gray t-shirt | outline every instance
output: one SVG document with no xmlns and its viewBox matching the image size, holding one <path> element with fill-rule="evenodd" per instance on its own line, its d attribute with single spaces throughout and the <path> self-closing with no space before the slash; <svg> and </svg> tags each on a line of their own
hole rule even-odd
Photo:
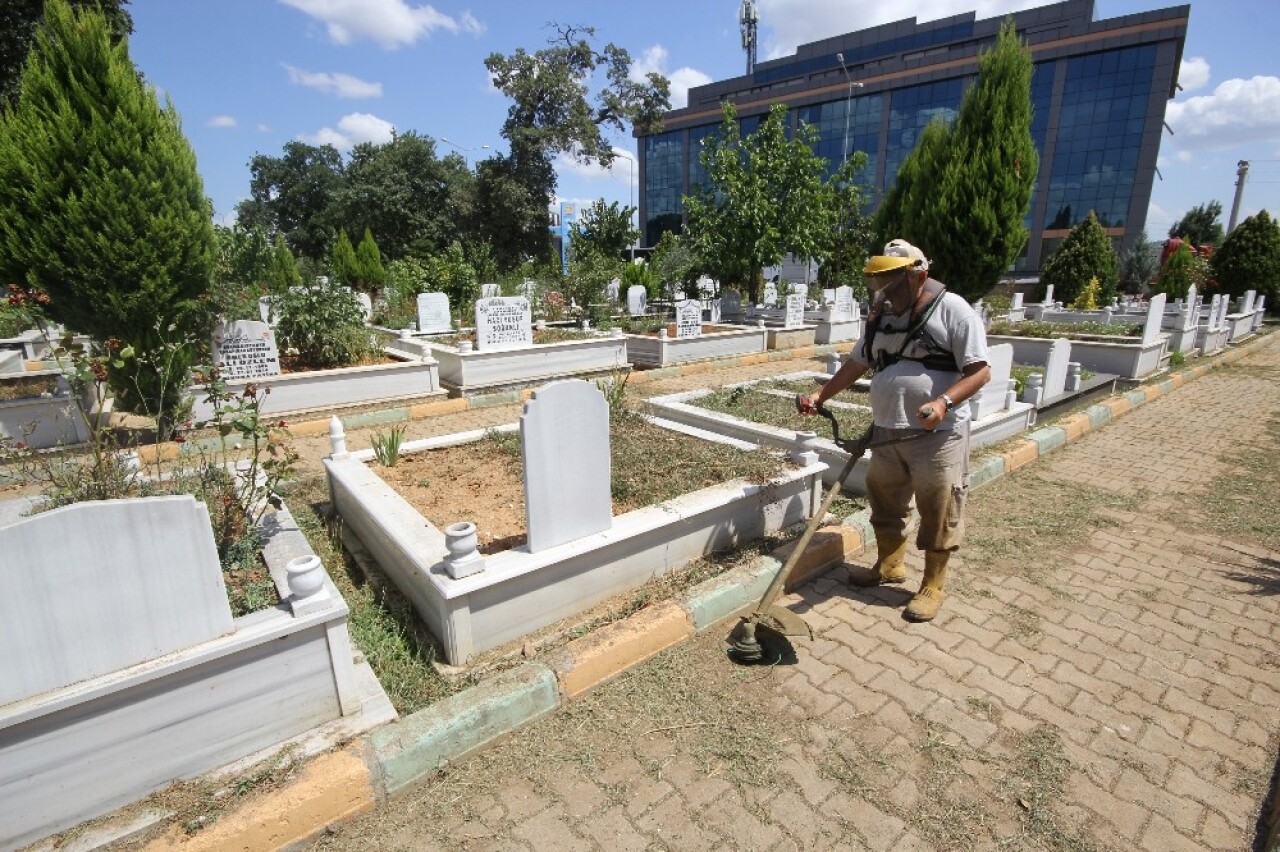
<svg viewBox="0 0 1280 852">
<path fill-rule="evenodd" d="M 924 357 L 930 351 L 916 340 L 910 341 L 902 353 L 905 357 L 872 375 L 870 387 L 870 399 L 875 425 L 884 428 L 920 428 L 919 408 L 947 391 L 961 376 L 960 368 L 988 360 L 985 331 L 980 317 L 960 295 L 944 291 L 941 301 L 924 327 L 930 338 L 953 355 L 958 368 L 944 371 L 926 368 L 921 362 L 907 359 Z M 911 318 L 905 315 L 885 316 L 873 342 L 873 357 L 883 350 L 895 355 L 902 347 Z M 958 404 L 939 425 L 940 430 L 954 429 L 968 423 L 971 409 L 966 401 Z M 863 339 L 858 339 L 851 356 L 853 361 L 867 366 L 863 351 Z"/>
</svg>

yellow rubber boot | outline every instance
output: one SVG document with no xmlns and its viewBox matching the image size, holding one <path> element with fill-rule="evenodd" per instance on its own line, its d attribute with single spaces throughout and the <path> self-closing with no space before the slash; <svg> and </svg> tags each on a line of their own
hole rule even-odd
<svg viewBox="0 0 1280 852">
<path fill-rule="evenodd" d="M 918 622 L 930 621 L 936 616 L 945 597 L 944 589 L 947 573 L 947 566 L 951 551 L 931 551 L 925 551 L 925 564 L 923 581 L 920 590 L 909 603 L 904 612 L 904 617 L 908 620 Z"/>
<path fill-rule="evenodd" d="M 907 545 L 905 538 L 896 540 L 882 540 L 877 538 L 878 559 L 874 565 L 869 568 L 850 566 L 848 572 L 850 583 L 857 586 L 867 587 L 890 583 L 902 583 L 906 578 L 905 556 Z"/>
</svg>

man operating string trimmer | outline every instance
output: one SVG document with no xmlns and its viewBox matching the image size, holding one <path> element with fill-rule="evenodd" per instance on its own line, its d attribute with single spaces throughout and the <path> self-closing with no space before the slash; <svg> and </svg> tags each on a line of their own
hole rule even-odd
<svg viewBox="0 0 1280 852">
<path fill-rule="evenodd" d="M 929 263 L 920 249 L 898 238 L 885 246 L 883 255 L 869 257 L 864 270 L 872 305 L 863 335 L 847 360 L 816 394 L 798 399 L 802 411 L 809 415 L 872 368 L 870 399 L 877 442 L 927 430 L 934 434 L 873 448 L 866 481 L 879 557 L 869 570 L 849 568 L 850 583 L 863 586 L 905 582 L 906 529 L 913 492 L 921 520 L 915 544 L 926 553 L 921 590 L 910 600 L 903 617 L 919 622 L 934 619 L 943 600 L 949 556 L 960 546 L 963 535 L 963 511 L 968 482 L 970 398 L 990 379 L 983 323 L 963 297 L 946 291 L 944 285 L 928 276 Z"/>
</svg>

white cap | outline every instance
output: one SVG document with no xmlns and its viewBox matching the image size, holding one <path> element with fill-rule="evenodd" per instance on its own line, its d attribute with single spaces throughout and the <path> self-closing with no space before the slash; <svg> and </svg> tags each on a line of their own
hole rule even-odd
<svg viewBox="0 0 1280 852">
<path fill-rule="evenodd" d="M 902 239 L 894 239 L 884 246 L 883 256 L 907 258 L 913 261 L 916 268 L 926 271 L 929 269 L 929 262 L 921 250 L 915 246 Z"/>
</svg>

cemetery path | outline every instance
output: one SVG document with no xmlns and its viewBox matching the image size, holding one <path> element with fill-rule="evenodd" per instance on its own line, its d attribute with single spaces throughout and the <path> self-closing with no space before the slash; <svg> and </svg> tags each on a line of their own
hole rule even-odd
<svg viewBox="0 0 1280 852">
<path fill-rule="evenodd" d="M 471 759 L 436 774 L 377 811 L 341 826 L 314 844 L 317 849 L 859 849 L 1238 850 L 1251 848 L 1280 744 L 1280 499 L 1280 335 L 1273 335 L 1237 363 L 1211 372 L 972 495 L 971 540 L 961 552 L 950 596 L 933 624 L 909 624 L 899 616 L 909 592 L 899 588 L 851 589 L 835 570 L 784 599 L 813 625 L 818 638 L 800 643 L 795 665 L 737 668 L 722 655 L 724 627 L 666 651 Z M 785 362 L 644 384 L 643 395 L 735 381 L 814 365 Z M 501 411 L 488 410 L 447 418 L 447 431 L 469 428 Z"/>
</svg>

